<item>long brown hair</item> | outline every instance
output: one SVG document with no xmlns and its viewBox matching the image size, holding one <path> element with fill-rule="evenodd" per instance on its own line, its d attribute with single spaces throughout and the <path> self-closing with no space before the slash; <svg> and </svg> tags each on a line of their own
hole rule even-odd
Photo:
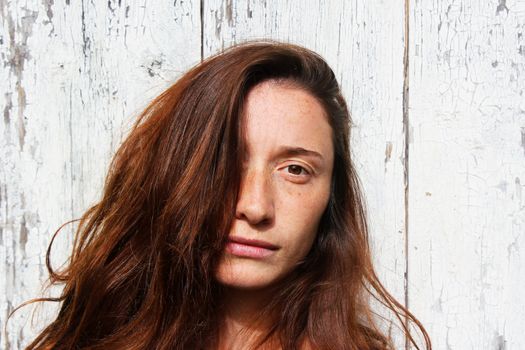
<svg viewBox="0 0 525 350">
<path fill-rule="evenodd" d="M 257 41 L 237 45 L 207 59 L 186 73 L 146 108 L 113 159 L 100 202 L 89 209 L 80 219 L 69 264 L 60 271 L 53 270 L 48 259 L 53 239 L 48 247 L 46 264 L 50 274 L 50 283 L 65 286 L 59 298 L 40 298 L 32 301 L 59 301 L 61 305 L 57 318 L 37 336 L 27 349 L 103 349 L 114 348 L 137 349 L 207 349 L 215 344 L 220 323 L 221 286 L 213 279 L 235 213 L 244 145 L 241 125 L 244 100 L 250 88 L 263 81 L 273 79 L 287 81 L 315 96 L 327 112 L 332 129 L 335 155 L 330 200 L 321 220 L 316 240 L 309 254 L 281 287 L 265 311 L 275 316 L 272 327 L 259 343 L 276 337 L 283 349 L 297 349 L 306 340 L 311 347 L 322 349 L 391 349 L 391 340 L 379 327 L 370 303 L 373 298 L 386 306 L 399 321 L 409 343 L 420 349 L 414 338 L 412 324 L 422 334 L 425 347 L 431 349 L 429 337 L 420 322 L 385 290 L 373 269 L 368 242 L 366 215 L 358 179 L 349 148 L 350 115 L 333 71 L 319 55 L 302 47 L 273 41 Z"/>
</svg>

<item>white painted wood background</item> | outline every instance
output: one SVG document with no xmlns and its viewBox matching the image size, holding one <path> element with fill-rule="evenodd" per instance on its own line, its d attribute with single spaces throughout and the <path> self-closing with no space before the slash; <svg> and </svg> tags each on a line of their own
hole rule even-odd
<svg viewBox="0 0 525 350">
<path fill-rule="evenodd" d="M 0 0 L 0 106 L 2 114 L 0 125 L 0 325 L 4 328 L 8 312 L 24 301 L 39 296 L 46 277 L 45 254 L 51 235 L 64 222 L 77 217 L 99 197 L 109 160 L 142 108 L 189 67 L 230 44 L 256 38 L 272 38 L 304 45 L 324 56 L 337 74 L 355 119 L 352 144 L 367 198 L 377 267 L 387 287 L 421 319 L 430 333 L 435 349 L 525 350 L 525 10 L 525 1 L 419 0 L 325 1 L 242 1 L 194 0 L 190 1 Z M 21 308 L 10 320 L 0 338 L 1 349 L 22 349 L 55 312 L 53 304 L 38 309 L 31 328 L 32 307 Z M 52 255 L 55 267 L 66 261 L 74 228 L 69 225 L 57 238 Z"/>
</svg>

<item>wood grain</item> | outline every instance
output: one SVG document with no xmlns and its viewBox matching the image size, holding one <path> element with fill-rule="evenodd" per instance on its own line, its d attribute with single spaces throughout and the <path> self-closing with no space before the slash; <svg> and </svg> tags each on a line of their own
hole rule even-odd
<svg viewBox="0 0 525 350">
<path fill-rule="evenodd" d="M 303 45 L 321 54 L 333 68 L 353 114 L 351 147 L 366 195 L 376 267 L 387 288 L 421 318 L 430 333 L 435 349 L 516 350 L 524 348 L 525 301 L 522 295 L 525 288 L 525 204 L 523 196 L 525 176 L 525 1 L 501 0 L 478 2 L 468 0 L 316 1 L 193 0 L 167 2 L 68 0 L 0 1 L 0 108 L 3 113 L 0 130 L 0 326 L 4 326 L 9 312 L 23 301 L 39 296 L 46 277 L 45 252 L 54 231 L 65 221 L 78 217 L 98 199 L 109 161 L 139 112 L 146 104 L 192 65 L 230 45 L 252 39 L 269 38 Z M 32 328 L 30 322 L 32 307 L 24 308 L 12 317 L 0 337 L 1 349 L 22 349 L 56 312 L 54 305 L 44 305 Z M 67 226 L 57 238 L 52 255 L 53 266 L 59 267 L 69 255 L 74 225 Z M 399 348 L 405 347 L 403 338 L 395 337 Z"/>
<path fill-rule="evenodd" d="M 435 349 L 524 349 L 525 300 L 522 296 L 525 289 L 525 259 L 523 255 L 525 240 L 525 203 L 522 194 L 525 175 L 525 148 L 522 136 L 525 124 L 525 56 L 523 52 L 525 27 L 525 2 L 500 0 L 484 2 L 469 1 L 411 2 L 410 39 L 410 103 L 409 116 L 410 128 L 409 263 L 409 304 L 422 318 L 433 336 Z"/>
<path fill-rule="evenodd" d="M 10 311 L 22 302 L 40 295 L 40 288 L 46 278 L 45 253 L 53 233 L 64 222 L 76 218 L 98 199 L 107 167 L 112 155 L 133 122 L 134 118 L 147 103 L 190 66 L 201 61 L 200 2 L 153 3 L 144 1 L 76 1 L 12 2 L 0 1 L 1 27 L 0 40 L 2 106 L 3 116 L 0 126 L 1 141 L 0 198 L 0 273 L 3 277 L 0 286 L 0 322 L 3 326 Z M 31 306 L 22 309 L 11 318 L 1 339 L 1 349 L 21 349 L 56 311 L 48 302 L 35 319 L 35 327 L 30 327 Z M 70 250 L 74 225 L 65 228 L 55 241 L 52 259 L 55 268 L 66 260 Z"/>
</svg>

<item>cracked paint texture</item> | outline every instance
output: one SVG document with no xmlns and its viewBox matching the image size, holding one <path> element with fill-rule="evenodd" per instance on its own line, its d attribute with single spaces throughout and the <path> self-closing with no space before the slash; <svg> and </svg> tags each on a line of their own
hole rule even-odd
<svg viewBox="0 0 525 350">
<path fill-rule="evenodd" d="M 362 181 L 368 208 L 374 261 L 380 277 L 388 289 L 426 325 L 436 349 L 514 350 L 525 348 L 523 329 L 525 322 L 525 233 L 525 93 L 525 2 L 497 0 L 487 2 L 394 0 L 386 2 L 312 1 L 198 1 L 148 2 L 144 0 L 77 1 L 29 0 L 24 2 L 0 0 L 0 136 L 0 314 L 0 324 L 4 326 L 9 313 L 23 302 L 39 296 L 46 277 L 45 253 L 53 233 L 63 223 L 77 217 L 98 200 L 109 161 L 139 112 L 159 93 L 192 65 L 226 47 L 248 39 L 269 38 L 301 44 L 323 55 L 335 72 L 353 115 L 351 149 Z M 22 349 L 55 314 L 57 305 L 45 304 L 37 314 L 31 327 L 32 306 L 22 308 L 11 318 L 0 338 L 0 349 Z M 53 247 L 52 262 L 56 268 L 68 258 L 75 227 L 69 224 L 60 232 Z M 391 329 L 399 349 L 404 348 L 404 337 L 395 334 L 395 321 L 386 313 L 385 329 Z M 46 295 L 58 295 L 59 289 L 54 288 Z"/>
</svg>

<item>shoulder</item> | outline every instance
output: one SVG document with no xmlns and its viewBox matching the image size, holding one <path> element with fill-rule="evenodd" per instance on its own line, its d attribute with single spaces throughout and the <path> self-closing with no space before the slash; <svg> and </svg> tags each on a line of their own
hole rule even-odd
<svg viewBox="0 0 525 350">
<path fill-rule="evenodd" d="M 312 343 L 310 339 L 309 338 L 305 338 L 300 346 L 299 350 L 314 350 L 315 348 Z"/>
</svg>

